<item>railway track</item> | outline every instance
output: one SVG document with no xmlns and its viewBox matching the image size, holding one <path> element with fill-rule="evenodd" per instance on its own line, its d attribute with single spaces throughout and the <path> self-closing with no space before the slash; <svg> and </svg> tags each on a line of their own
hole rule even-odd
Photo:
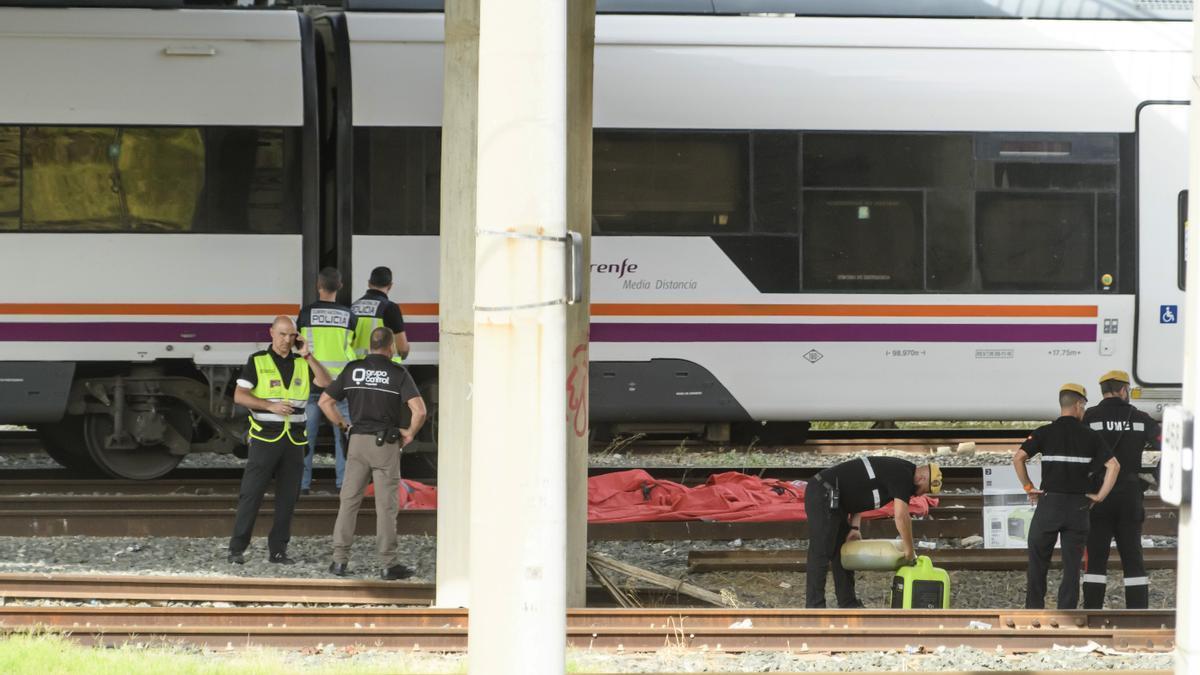
<svg viewBox="0 0 1200 675">
<path fill-rule="evenodd" d="M 170 476 L 152 481 L 143 481 L 82 477 L 63 470 L 0 470 L 0 495 L 59 494 L 216 494 L 223 493 L 236 494 L 242 474 L 242 469 L 200 469 L 178 470 Z M 729 464 L 721 466 L 674 467 L 600 466 L 589 468 L 589 477 L 642 468 L 656 478 L 692 486 L 702 484 L 712 475 L 732 471 L 783 481 L 806 480 L 819 471 L 818 467 L 766 467 Z M 982 487 L 982 467 L 942 467 L 945 489 L 949 491 L 980 491 Z M 326 467 L 318 467 L 313 470 L 316 483 L 332 490 L 333 470 Z M 404 477 L 436 485 L 436 478 L 412 473 Z"/>
<path fill-rule="evenodd" d="M 0 598 L 7 600 L 32 600 L 170 603 L 237 603 L 261 605 L 359 605 L 430 606 L 435 600 L 435 586 L 429 583 L 389 582 L 367 579 L 336 579 L 322 576 L 318 584 L 308 578 L 191 577 L 183 576 L 65 574 L 0 574 Z M 648 606 L 665 607 L 696 606 L 696 601 L 688 596 L 662 588 L 641 586 L 631 587 L 622 586 L 622 590 Z M 587 589 L 587 606 L 592 607 L 615 606 L 615 602 L 605 588 L 590 585 Z"/>
<path fill-rule="evenodd" d="M 918 454 L 930 454 L 945 446 L 955 451 L 961 443 L 972 443 L 976 452 L 1013 452 L 1028 435 L 1028 430 L 1012 429 L 951 430 L 937 429 L 890 429 L 886 430 L 829 430 L 811 431 L 803 442 L 754 444 L 753 450 L 761 453 L 784 452 L 805 452 L 825 454 L 853 453 L 884 448 L 909 451 Z M 635 435 L 592 445 L 591 453 L 653 454 L 668 451 L 724 451 L 747 447 L 736 443 L 690 438 L 642 438 Z"/>
<path fill-rule="evenodd" d="M 798 549 L 780 550 L 695 550 L 688 552 L 688 571 L 692 573 L 723 571 L 804 572 L 808 552 Z M 949 570 L 999 571 L 1024 570 L 1028 563 L 1028 552 L 1024 549 L 939 549 L 920 552 L 932 558 L 936 566 Z M 1173 548 L 1146 548 L 1143 552 L 1147 569 L 1174 569 L 1177 565 L 1177 550 Z M 1052 561 L 1052 567 L 1061 568 L 1061 557 L 1055 556 Z M 1120 555 L 1115 555 L 1111 564 L 1117 564 Z"/>
<path fill-rule="evenodd" d="M 784 610 L 690 608 L 686 609 L 569 609 L 566 639 L 571 648 L 653 651 L 668 647 L 734 652 L 754 650 L 783 650 L 805 652 L 843 652 L 909 649 L 915 651 L 961 646 L 1019 652 L 1042 651 L 1056 646 L 1081 647 L 1093 643 L 1122 650 L 1165 651 L 1174 647 L 1174 612 L 1169 610 L 1062 611 L 1046 610 Z M 316 644 L 359 645 L 381 648 L 462 651 L 467 647 L 467 610 L 454 609 L 243 607 L 5 607 L 0 608 L 0 630 L 20 631 L 38 628 L 67 631 L 72 639 L 87 644 L 144 643 L 165 640 L 218 648 L 254 645 L 297 648 Z"/>
<path fill-rule="evenodd" d="M 0 483 L 0 536 L 168 536 L 199 537 L 224 536 L 234 515 L 238 482 L 228 477 L 148 482 L 79 480 L 59 481 L 37 479 Z M 633 523 L 595 523 L 589 526 L 589 537 L 594 540 L 642 540 L 794 538 L 807 536 L 806 524 L 788 521 L 756 522 L 658 521 Z M 930 517 L 914 521 L 914 535 L 924 538 L 959 538 L 982 534 L 982 498 L 977 494 L 943 494 L 940 505 L 931 510 Z M 293 533 L 299 536 L 328 534 L 332 529 L 339 505 L 336 494 L 314 494 L 302 497 L 294 514 Z M 1154 498 L 1147 502 L 1146 535 L 1174 535 L 1177 531 L 1177 510 Z M 432 510 L 401 510 L 397 528 L 401 534 L 435 535 L 436 513 Z M 702 483 L 710 474 L 735 469 L 721 467 L 704 469 L 651 470 L 654 476 Z M 946 469 L 947 482 L 954 486 L 979 485 L 979 468 Z M 897 534 L 891 519 L 865 521 L 864 537 L 891 537 Z M 798 481 L 815 469 L 761 469 L 763 476 Z M 368 502 L 360 513 L 358 528 L 363 535 L 375 532 L 373 505 Z M 273 495 L 266 496 L 258 526 L 268 528 L 274 505 Z M 599 473 L 619 468 L 593 470 Z"/>
<path fill-rule="evenodd" d="M 78 504 L 57 509 L 42 508 L 35 504 L 6 504 L 0 510 L 0 536 L 215 537 L 227 535 L 235 513 L 233 498 L 221 497 L 215 504 L 204 498 L 190 498 L 185 501 L 146 501 L 135 508 L 104 508 L 102 498 L 81 496 Z M 660 541 L 795 538 L 807 538 L 807 523 L 791 521 L 751 522 L 718 522 L 693 520 L 608 523 L 590 523 L 587 536 L 594 541 L 656 540 Z M 950 511 L 934 509 L 932 517 L 913 521 L 913 536 L 926 539 L 982 536 L 982 523 L 979 510 L 961 509 Z M 331 533 L 337 513 L 337 506 L 313 506 L 301 503 L 294 512 L 292 534 L 296 536 L 317 536 Z M 403 510 L 397 520 L 397 533 L 409 535 L 436 536 L 436 510 Z M 897 535 L 892 519 L 863 521 L 863 536 L 869 538 L 891 538 Z M 1144 534 L 1170 536 L 1177 533 L 1177 520 L 1171 516 L 1146 521 Z M 366 503 L 359 514 L 356 533 L 366 535 L 375 533 L 375 518 L 372 505 Z M 266 535 L 272 521 L 273 507 L 268 496 L 259 514 L 255 535 Z"/>
</svg>

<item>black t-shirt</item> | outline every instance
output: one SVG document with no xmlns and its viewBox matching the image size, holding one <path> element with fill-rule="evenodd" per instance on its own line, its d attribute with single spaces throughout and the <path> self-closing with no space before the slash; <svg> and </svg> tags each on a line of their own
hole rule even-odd
<svg viewBox="0 0 1200 675">
<path fill-rule="evenodd" d="M 1041 452 L 1042 480 L 1040 489 L 1046 492 L 1074 494 L 1086 494 L 1092 490 L 1088 475 L 1099 470 L 1112 454 L 1100 435 L 1073 416 L 1062 416 L 1053 422 L 1038 428 L 1022 443 L 1021 448 L 1031 457 Z"/>
<path fill-rule="evenodd" d="M 1120 464 L 1119 485 L 1122 480 L 1132 480 L 1142 469 L 1142 454 L 1147 445 L 1156 450 L 1161 448 L 1161 431 L 1159 423 L 1146 413 L 1117 397 L 1110 397 L 1102 400 L 1085 412 L 1084 423 L 1099 434 Z"/>
<path fill-rule="evenodd" d="M 264 354 L 270 354 L 284 382 L 291 381 L 295 370 L 295 361 L 300 357 L 294 351 L 286 357 L 281 357 L 272 349 L 255 352 L 249 357 L 241 372 L 237 381 L 237 386 L 253 390 L 258 382 L 258 374 L 253 361 L 258 357 Z M 282 430 L 282 422 L 259 422 L 267 432 L 272 432 Z M 313 387 L 312 378 L 312 369 L 308 368 L 310 393 Z M 295 415 L 303 412 L 303 409 L 295 411 Z"/>
<path fill-rule="evenodd" d="M 375 289 L 368 289 L 361 299 L 356 301 L 351 308 L 355 317 L 363 316 L 368 317 L 378 317 L 382 319 L 383 325 L 396 333 L 404 332 L 405 328 L 403 316 L 400 307 L 389 299 L 385 293 Z"/>
<path fill-rule="evenodd" d="M 827 483 L 839 489 L 841 509 L 850 514 L 873 510 L 885 506 L 895 498 L 907 502 L 915 493 L 916 487 L 913 482 L 916 469 L 916 465 L 906 460 L 888 457 L 868 457 L 847 461 L 821 471 L 819 475 Z"/>
<path fill-rule="evenodd" d="M 352 434 L 372 434 L 388 428 L 407 428 L 411 422 L 411 411 L 407 404 L 410 399 L 421 396 L 411 376 L 405 368 L 378 354 L 369 354 L 363 359 L 351 362 L 324 392 L 337 401 L 348 400 Z"/>
</svg>

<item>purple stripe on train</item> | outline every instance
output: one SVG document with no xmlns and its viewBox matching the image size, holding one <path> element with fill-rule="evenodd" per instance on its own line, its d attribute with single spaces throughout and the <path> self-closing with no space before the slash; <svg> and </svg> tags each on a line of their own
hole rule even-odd
<svg viewBox="0 0 1200 675">
<path fill-rule="evenodd" d="M 154 322 L 110 322 L 98 321 L 86 323 L 0 323 L 0 341 L 120 342 L 152 342 L 167 343 L 212 342 L 270 342 L 268 323 L 196 323 Z"/>
<path fill-rule="evenodd" d="M 593 342 L 957 342 L 984 343 L 1049 342 L 1095 342 L 1097 333 L 1096 324 L 868 324 L 690 323 L 620 323 L 600 322 L 591 324 L 590 337 Z M 149 322 L 29 323 L 0 323 L 0 341 L 59 341 L 191 343 L 198 342 L 268 342 L 267 325 L 258 323 L 171 323 Z M 413 322 L 406 325 L 407 336 L 411 342 L 438 342 L 438 325 L 432 322 L 422 323 Z"/>
<path fill-rule="evenodd" d="M 1001 342 L 1095 342 L 1097 329 L 1095 324 L 797 324 L 761 323 L 755 324 L 729 323 L 592 323 L 589 338 L 594 342 L 961 342 L 978 343 Z"/>
</svg>

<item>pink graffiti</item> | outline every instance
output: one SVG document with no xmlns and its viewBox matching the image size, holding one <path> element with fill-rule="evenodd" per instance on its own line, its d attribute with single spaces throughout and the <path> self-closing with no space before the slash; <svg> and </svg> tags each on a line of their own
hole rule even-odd
<svg viewBox="0 0 1200 675">
<path fill-rule="evenodd" d="M 583 437 L 587 434 L 588 424 L 588 408 L 587 404 L 588 386 L 588 343 L 581 343 L 574 348 L 572 355 L 572 366 L 567 379 L 568 415 L 571 419 L 572 428 L 577 437 Z"/>
</svg>

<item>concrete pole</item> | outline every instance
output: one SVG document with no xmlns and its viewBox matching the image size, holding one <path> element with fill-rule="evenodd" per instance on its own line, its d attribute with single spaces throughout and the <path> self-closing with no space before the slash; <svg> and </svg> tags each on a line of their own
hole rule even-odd
<svg viewBox="0 0 1200 675">
<path fill-rule="evenodd" d="M 1177 572 L 1176 625 L 1176 672 L 1180 675 L 1193 675 L 1200 672 L 1200 572 L 1200 522 L 1197 518 L 1195 500 L 1200 498 L 1200 471 L 1193 470 L 1192 503 L 1184 503 L 1180 508 Z M 1200 291 L 1200 236 L 1187 236 L 1187 259 L 1185 303 L 1183 313 L 1185 336 L 1183 398 L 1182 404 L 1195 418 L 1200 418 Z M 1194 22 L 1194 32 L 1191 95 L 1192 104 L 1189 114 L 1189 179 L 1188 222 L 1199 222 L 1200 204 L 1200 104 L 1200 86 L 1196 79 L 1200 74 L 1200 23 Z M 1199 438 L 1192 436 L 1191 444 L 1194 448 Z"/>
<path fill-rule="evenodd" d="M 567 0 L 510 0 L 480 3 L 476 246 L 474 414 L 471 487 L 471 593 L 469 609 L 469 666 L 472 673 L 561 673 L 565 667 L 566 595 L 566 392 L 565 341 L 566 247 L 558 239 L 566 234 Z"/>
<path fill-rule="evenodd" d="M 582 301 L 567 307 L 567 363 L 568 375 L 567 426 L 567 606 L 583 607 L 586 603 L 588 424 L 588 343 L 590 312 L 590 274 L 584 272 Z M 568 0 L 567 91 L 567 211 L 570 228 L 582 235 L 583 250 L 582 263 L 584 270 L 590 270 L 591 249 L 592 133 L 595 0 Z"/>
<path fill-rule="evenodd" d="M 441 145 L 441 195 L 439 324 L 438 485 L 436 603 L 439 607 L 466 607 L 469 601 L 469 540 L 472 415 L 470 396 L 473 363 L 476 184 L 479 0 L 447 0 L 445 10 L 444 100 Z"/>
</svg>

